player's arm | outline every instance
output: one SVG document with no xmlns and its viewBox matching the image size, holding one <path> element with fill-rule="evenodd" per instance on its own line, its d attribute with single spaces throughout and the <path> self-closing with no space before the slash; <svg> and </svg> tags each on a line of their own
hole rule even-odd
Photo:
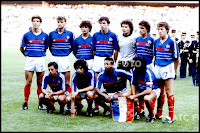
<svg viewBox="0 0 200 133">
<path fill-rule="evenodd" d="M 97 93 L 102 96 L 106 98 L 105 99 L 109 100 L 107 99 L 111 96 L 109 96 L 105 93 L 104 93 L 98 88 L 95 89 L 96 93 Z"/>
<path fill-rule="evenodd" d="M 26 56 L 25 53 L 24 47 L 20 47 L 20 50 L 23 55 Z"/>
<path fill-rule="evenodd" d="M 60 91 L 49 93 L 52 95 L 62 95 L 66 92 L 63 90 L 58 90 Z"/>
<path fill-rule="evenodd" d="M 49 46 L 49 50 L 52 54 L 52 44 L 53 42 L 51 33 L 50 32 L 48 40 L 49 45 L 47 46 Z"/>
<path fill-rule="evenodd" d="M 135 97 L 137 97 L 150 94 L 152 90 L 152 88 L 151 87 L 147 87 L 146 90 L 145 90 L 142 92 L 135 95 Z"/>
<path fill-rule="evenodd" d="M 175 72 L 177 72 L 178 65 L 180 61 L 180 58 L 178 57 L 179 58 L 175 58 L 174 67 L 175 65 Z"/>
<path fill-rule="evenodd" d="M 114 60 L 116 63 L 118 55 L 118 50 L 114 50 Z"/>
<path fill-rule="evenodd" d="M 93 90 L 94 86 L 95 85 L 92 85 L 85 88 L 81 89 L 80 88 L 77 92 L 79 93 L 80 92 L 90 91 Z"/>
</svg>

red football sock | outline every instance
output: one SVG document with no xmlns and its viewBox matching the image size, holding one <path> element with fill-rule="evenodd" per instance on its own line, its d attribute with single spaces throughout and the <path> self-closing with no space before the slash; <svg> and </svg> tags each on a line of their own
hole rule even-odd
<svg viewBox="0 0 200 133">
<path fill-rule="evenodd" d="M 95 109 L 99 109 L 99 105 L 94 102 L 95 106 Z"/>
<path fill-rule="evenodd" d="M 173 121 L 174 117 L 174 108 L 175 98 L 173 94 L 169 96 L 168 97 L 168 106 L 169 112 L 169 116 Z"/>
<path fill-rule="evenodd" d="M 165 100 L 165 94 L 161 95 L 160 96 L 158 99 L 157 105 L 158 103 L 157 108 L 157 112 L 156 116 L 161 116 L 162 115 L 163 107 Z"/>
<path fill-rule="evenodd" d="M 29 86 L 25 85 L 24 90 L 24 98 L 25 96 L 24 102 L 28 102 L 28 101 L 30 94 L 30 90 L 31 86 Z"/>
<path fill-rule="evenodd" d="M 145 105 L 144 107 L 144 101 L 139 101 L 139 105 L 142 110 L 144 110 Z"/>
<path fill-rule="evenodd" d="M 143 112 L 142 111 L 142 110 L 138 104 L 136 103 L 138 102 L 134 102 L 135 110 L 139 113 Z"/>
<path fill-rule="evenodd" d="M 39 96 L 41 92 L 42 94 L 42 89 L 41 88 L 42 86 L 41 85 L 37 85 L 37 90 L 38 100 L 39 104 L 40 102 Z"/>
<path fill-rule="evenodd" d="M 70 85 L 68 83 L 67 86 L 67 90 L 70 94 L 72 90 Z"/>
<path fill-rule="evenodd" d="M 50 104 L 54 106 L 56 104 L 54 102 L 50 102 Z"/>
<path fill-rule="evenodd" d="M 156 100 L 155 99 L 150 102 L 150 106 L 152 111 L 152 117 L 154 117 L 154 113 L 155 103 Z"/>
</svg>

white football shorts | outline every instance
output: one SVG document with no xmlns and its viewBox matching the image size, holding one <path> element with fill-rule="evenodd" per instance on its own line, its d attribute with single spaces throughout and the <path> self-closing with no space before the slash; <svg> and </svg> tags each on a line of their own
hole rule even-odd
<svg viewBox="0 0 200 133">
<path fill-rule="evenodd" d="M 86 61 L 88 65 L 88 69 L 92 69 L 93 65 L 94 59 L 89 59 L 91 60 L 86 60 Z"/>
<path fill-rule="evenodd" d="M 25 68 L 24 66 L 25 71 L 29 71 L 34 72 L 32 71 L 40 72 L 44 72 L 46 67 L 45 64 L 45 57 L 32 57 L 26 56 L 25 61 Z"/>
<path fill-rule="evenodd" d="M 175 78 L 175 72 L 174 63 L 172 63 L 168 65 L 163 67 L 156 65 L 155 64 L 154 72 L 157 79 L 161 79 L 166 80 L 166 79 Z"/>
<path fill-rule="evenodd" d="M 156 95 L 156 99 L 158 99 L 160 95 L 161 90 L 159 89 L 161 88 L 156 88 L 158 89 L 154 89 L 151 91 L 155 92 Z"/>
<path fill-rule="evenodd" d="M 68 56 L 59 57 L 61 56 L 57 57 L 59 56 L 51 56 L 51 62 L 56 62 L 58 65 L 58 72 L 69 72 L 71 70 L 70 61 L 70 57 Z"/>
<path fill-rule="evenodd" d="M 107 57 L 104 57 L 94 56 L 94 60 L 92 70 L 93 70 L 98 73 L 103 72 L 101 71 L 105 70 L 104 65 L 104 59 Z"/>
</svg>

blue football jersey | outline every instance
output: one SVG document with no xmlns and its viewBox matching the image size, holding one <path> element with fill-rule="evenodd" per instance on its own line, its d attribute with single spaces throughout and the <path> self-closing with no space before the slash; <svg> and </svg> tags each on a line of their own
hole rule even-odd
<svg viewBox="0 0 200 133">
<path fill-rule="evenodd" d="M 89 69 L 88 72 L 85 73 L 87 74 L 81 75 L 76 72 L 75 72 L 72 77 L 72 81 L 71 86 L 73 91 L 74 90 L 75 93 L 78 89 L 82 89 L 87 87 L 93 85 L 95 86 L 96 82 L 95 76 L 95 72 L 94 71 Z"/>
<path fill-rule="evenodd" d="M 58 73 L 56 78 L 51 78 L 53 77 L 49 74 L 45 75 L 43 79 L 42 88 L 45 89 L 46 89 L 48 85 L 49 85 L 53 92 L 57 92 L 57 91 L 61 90 L 65 91 L 66 89 L 66 79 L 65 75 L 59 72 Z"/>
<path fill-rule="evenodd" d="M 172 61 L 173 63 L 176 57 L 177 59 L 180 55 L 179 54 L 178 46 L 175 41 L 172 40 L 170 36 L 169 35 L 167 39 L 164 43 L 163 41 L 163 45 L 160 41 L 160 39 L 159 37 L 156 41 L 155 39 L 154 45 L 155 49 L 154 47 L 155 64 L 159 66 L 166 66 L 172 63 Z"/>
<path fill-rule="evenodd" d="M 109 29 L 107 34 L 102 34 L 101 31 L 97 32 L 93 35 L 92 47 L 92 51 L 93 50 L 95 51 L 95 55 L 97 56 L 104 57 L 111 57 L 113 54 L 114 49 L 117 50 L 119 50 L 118 40 L 116 34 L 112 32 Z"/>
<path fill-rule="evenodd" d="M 103 85 L 103 86 L 106 91 L 106 92 L 111 93 L 117 92 L 122 90 L 123 89 L 127 87 L 121 82 L 121 77 L 125 78 L 129 80 L 131 80 L 132 76 L 132 73 L 128 71 L 120 69 L 113 68 L 113 74 L 111 75 L 107 75 L 105 70 L 100 73 L 99 74 L 97 79 L 98 79 L 96 86 L 96 88 L 101 89 L 102 83 Z"/>
<path fill-rule="evenodd" d="M 42 31 L 41 34 L 37 35 L 34 34 L 32 30 L 32 28 L 29 32 L 25 33 L 22 39 L 21 47 L 25 48 L 25 54 L 26 56 L 35 57 L 39 57 L 46 56 L 46 49 L 48 49 L 48 34 L 47 34 Z"/>
<path fill-rule="evenodd" d="M 146 38 L 142 38 L 142 36 L 137 37 L 136 40 L 136 47 L 137 55 L 140 56 L 144 57 L 145 61 L 146 59 L 147 65 L 148 65 L 152 63 L 153 55 L 153 48 L 154 48 L 153 46 L 154 40 L 150 35 L 149 33 Z"/>
<path fill-rule="evenodd" d="M 82 35 L 81 35 L 75 39 L 73 49 L 73 53 L 77 59 L 84 59 L 86 60 L 93 59 L 92 50 L 91 52 L 92 40 L 92 36 L 90 35 L 89 34 L 88 38 L 84 39 L 83 40 Z"/>
<path fill-rule="evenodd" d="M 131 84 L 135 86 L 136 86 L 136 89 L 140 92 L 144 92 L 142 91 L 146 90 L 147 87 L 151 87 L 153 89 L 151 90 L 159 88 L 158 85 L 157 80 L 154 73 L 150 68 L 146 68 L 146 72 L 144 78 L 142 75 L 138 75 L 136 78 L 135 73 L 135 68 L 133 71 L 133 77 L 131 81 Z"/>
<path fill-rule="evenodd" d="M 52 50 L 52 55 L 55 56 L 68 56 L 71 52 L 73 45 L 74 40 L 74 36 L 72 32 L 71 31 L 63 30 L 65 31 L 61 34 L 58 33 L 57 29 L 54 31 L 50 32 L 49 37 L 49 48 L 53 49 Z"/>
</svg>

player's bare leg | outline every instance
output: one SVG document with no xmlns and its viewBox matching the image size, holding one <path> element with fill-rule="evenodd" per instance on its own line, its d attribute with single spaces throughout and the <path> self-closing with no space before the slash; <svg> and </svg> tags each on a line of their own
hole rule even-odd
<svg viewBox="0 0 200 133">
<path fill-rule="evenodd" d="M 28 109 L 28 100 L 30 95 L 32 80 L 34 72 L 25 71 L 25 75 L 26 83 L 24 87 L 24 102 L 21 109 L 24 110 Z"/>
</svg>

